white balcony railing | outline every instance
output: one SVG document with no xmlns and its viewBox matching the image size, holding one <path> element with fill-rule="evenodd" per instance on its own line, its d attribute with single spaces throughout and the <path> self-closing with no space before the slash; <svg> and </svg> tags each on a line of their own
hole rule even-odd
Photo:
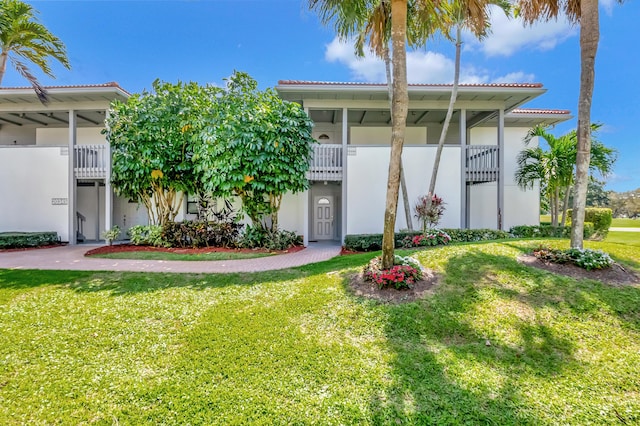
<svg viewBox="0 0 640 426">
<path fill-rule="evenodd" d="M 76 145 L 74 148 L 74 170 L 76 178 L 106 178 L 107 171 L 108 151 L 108 145 L 95 144 L 93 145 Z"/>
<path fill-rule="evenodd" d="M 343 151 L 341 145 L 331 144 L 323 144 L 313 146 L 313 153 L 308 174 L 308 180 L 333 181 L 337 181 L 342 180 L 343 172 L 343 168 L 342 155 Z"/>
<path fill-rule="evenodd" d="M 498 146 L 494 145 L 469 145 L 465 147 L 466 149 L 466 178 L 467 182 L 489 182 L 496 181 L 498 177 L 499 169 Z"/>
</svg>

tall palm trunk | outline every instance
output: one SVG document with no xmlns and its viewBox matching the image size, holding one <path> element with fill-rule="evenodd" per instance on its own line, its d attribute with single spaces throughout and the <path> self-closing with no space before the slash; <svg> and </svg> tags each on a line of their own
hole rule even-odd
<svg viewBox="0 0 640 426">
<path fill-rule="evenodd" d="M 461 25 L 456 25 L 456 45 L 455 68 L 454 78 L 451 96 L 447 112 L 439 140 L 434 161 L 431 178 L 428 190 L 428 203 L 430 207 L 435 190 L 435 187 L 440 164 L 443 147 L 453 113 L 453 110 L 457 97 L 459 82 L 461 54 Z"/>
<path fill-rule="evenodd" d="M 392 268 L 394 261 L 394 234 L 400 179 L 400 166 L 406 126 L 406 120 L 408 109 L 408 96 L 406 63 L 407 0 L 391 0 L 391 30 L 393 73 L 392 124 L 392 135 L 384 223 L 382 250 L 382 269 Z"/>
<path fill-rule="evenodd" d="M 0 86 L 2 83 L 2 81 L 6 71 L 6 69 L 8 58 L 8 52 L 4 51 L 0 54 Z"/>
<path fill-rule="evenodd" d="M 571 233 L 571 248 L 582 248 L 587 189 L 588 185 L 591 141 L 591 108 L 595 76 L 595 62 L 599 38 L 599 19 L 598 0 L 582 0 L 580 6 L 581 14 L 580 27 L 581 72 L 579 101 L 578 108 L 578 126 L 577 130 L 578 146 L 576 164 L 576 177 L 574 191 L 574 203 Z"/>
<path fill-rule="evenodd" d="M 572 189 L 571 187 L 571 183 L 565 187 L 563 205 L 562 210 L 562 214 L 560 226 L 564 227 L 566 224 L 566 219 L 568 207 L 569 200 L 569 196 Z"/>
<path fill-rule="evenodd" d="M 401 158 L 400 169 L 400 184 L 407 227 L 410 231 L 413 231 L 413 226 L 407 188 L 402 159 Z M 391 58 L 390 58 L 388 46 L 386 46 L 383 50 L 388 91 L 390 110 L 391 112 L 393 95 L 393 88 L 391 70 Z"/>
</svg>

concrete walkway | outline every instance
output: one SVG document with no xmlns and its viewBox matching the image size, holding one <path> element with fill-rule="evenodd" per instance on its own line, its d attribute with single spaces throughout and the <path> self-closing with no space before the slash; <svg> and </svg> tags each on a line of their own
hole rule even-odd
<svg viewBox="0 0 640 426">
<path fill-rule="evenodd" d="M 629 232 L 640 232 L 640 228 L 634 228 L 616 227 L 611 227 L 610 226 L 609 231 Z"/>
<path fill-rule="evenodd" d="M 180 273 L 213 273 L 250 272 L 283 269 L 327 260 L 340 254 L 341 248 L 336 242 L 312 243 L 306 249 L 293 253 L 259 258 L 221 261 L 172 261 L 150 260 L 127 260 L 84 257 L 84 253 L 100 245 L 87 245 L 65 246 L 52 248 L 0 253 L 0 269 L 29 269 L 62 270 L 110 271 L 155 272 Z"/>
</svg>

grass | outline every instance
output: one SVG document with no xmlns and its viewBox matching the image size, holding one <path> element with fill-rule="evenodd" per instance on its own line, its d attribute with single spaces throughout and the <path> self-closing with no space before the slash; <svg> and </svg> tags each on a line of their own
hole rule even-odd
<svg viewBox="0 0 640 426">
<path fill-rule="evenodd" d="M 640 219 L 618 218 L 613 218 L 611 227 L 617 227 L 624 228 L 622 227 L 630 228 L 628 227 L 635 228 L 640 228 Z M 550 223 L 551 219 L 550 215 L 540 215 L 540 222 L 545 222 Z"/>
<path fill-rule="evenodd" d="M 192 254 L 178 253 L 155 251 L 134 251 L 130 252 L 117 252 L 92 255 L 91 257 L 114 259 L 147 260 L 185 261 L 201 261 L 228 260 L 247 259 L 264 257 L 273 255 L 272 253 L 258 252 L 253 253 L 239 252 L 215 252 Z"/>
<path fill-rule="evenodd" d="M 640 232 L 610 231 L 607 236 L 606 240 L 608 243 L 612 243 L 625 244 L 640 247 Z"/>
<path fill-rule="evenodd" d="M 352 297 L 347 288 L 348 276 L 375 254 L 353 255 L 295 269 L 264 273 L 207 275 L 10 270 L 0 270 L 0 424 L 159 424 L 576 424 L 640 423 L 640 286 L 615 287 L 589 280 L 578 281 L 520 265 L 514 258 L 542 241 L 524 240 L 438 247 L 414 252 L 422 263 L 443 275 L 440 286 L 422 301 L 400 305 L 388 305 Z M 591 242 L 587 246 L 602 249 L 640 271 L 640 249 L 631 245 Z M 548 240 L 549 245 L 567 247 L 567 240 Z"/>
<path fill-rule="evenodd" d="M 614 218 L 612 222 L 612 227 L 625 227 L 640 228 L 640 219 L 618 218 Z"/>
</svg>

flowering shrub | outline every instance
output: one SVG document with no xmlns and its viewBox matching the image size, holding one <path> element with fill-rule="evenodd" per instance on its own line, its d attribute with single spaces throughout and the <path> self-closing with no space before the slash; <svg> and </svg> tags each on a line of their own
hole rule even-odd
<svg viewBox="0 0 640 426">
<path fill-rule="evenodd" d="M 414 283 L 422 278 L 422 272 L 421 267 L 417 260 L 409 257 L 404 257 L 396 255 L 394 258 L 394 265 L 391 269 L 385 270 L 381 269 L 381 257 L 377 257 L 373 259 L 364 267 L 363 276 L 366 281 L 370 281 L 376 283 L 380 289 L 392 286 L 397 289 L 411 288 Z"/>
<path fill-rule="evenodd" d="M 533 250 L 533 255 L 539 259 L 550 262 L 562 264 L 565 263 L 572 263 L 587 270 L 602 269 L 610 267 L 614 263 L 609 255 L 600 250 L 582 249 L 570 249 L 564 250 L 545 247 L 541 247 Z"/>
<path fill-rule="evenodd" d="M 404 238 L 402 242 L 402 246 L 406 248 L 419 247 L 441 245 L 446 245 L 451 241 L 451 237 L 445 232 L 441 230 L 435 229 L 427 229 L 423 234 L 412 236 L 408 236 Z"/>
<path fill-rule="evenodd" d="M 415 215 L 422 223 L 423 233 L 430 227 L 435 227 L 439 222 L 445 210 L 443 199 L 434 194 L 431 198 L 431 202 L 429 199 L 429 195 L 419 197 L 414 209 L 416 213 Z"/>
<path fill-rule="evenodd" d="M 609 255 L 600 250 L 582 249 L 569 249 L 568 252 L 576 265 L 588 270 L 609 268 L 614 263 Z"/>
</svg>

